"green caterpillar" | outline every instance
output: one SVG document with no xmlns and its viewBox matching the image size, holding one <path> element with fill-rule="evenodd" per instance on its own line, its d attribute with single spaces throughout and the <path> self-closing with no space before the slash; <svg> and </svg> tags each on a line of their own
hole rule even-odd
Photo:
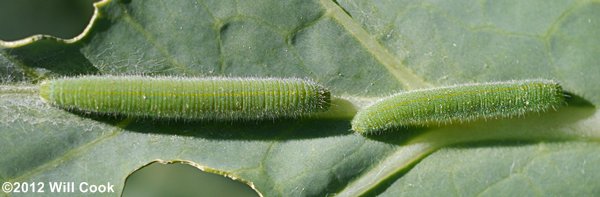
<svg viewBox="0 0 600 197">
<path fill-rule="evenodd" d="M 565 103 L 564 93 L 560 85 L 554 81 L 546 80 L 523 80 L 518 81 L 472 84 L 411 91 L 399 93 L 383 99 L 359 111 L 352 121 L 352 129 L 357 132 L 367 134 L 375 133 L 391 129 L 409 126 L 422 126 L 446 124 L 454 122 L 464 122 L 472 120 L 520 116 L 530 112 L 540 112 L 559 107 Z"/>
<path fill-rule="evenodd" d="M 111 114 L 138 117 L 181 119 L 216 120 L 254 120 L 304 116 L 313 113 L 327 110 L 330 105 L 330 92 L 323 87 L 313 82 L 299 79 L 257 78 L 193 78 L 171 77 L 117 76 L 82 76 L 84 77 L 62 78 L 44 81 L 40 84 L 40 96 L 43 101 L 64 109 L 103 114 Z"/>
</svg>

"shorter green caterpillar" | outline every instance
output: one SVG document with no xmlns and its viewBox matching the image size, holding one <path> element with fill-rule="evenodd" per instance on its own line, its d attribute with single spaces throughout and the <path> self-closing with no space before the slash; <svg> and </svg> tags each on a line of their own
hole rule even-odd
<svg viewBox="0 0 600 197">
<path fill-rule="evenodd" d="M 181 119 L 216 120 L 255 120 L 302 116 L 328 109 L 330 102 L 330 92 L 323 87 L 313 82 L 299 79 L 255 78 L 193 78 L 171 77 L 117 76 L 82 76 L 84 77 L 62 78 L 44 81 L 40 86 L 40 97 L 46 102 L 65 109 L 102 114 L 111 114 L 138 117 Z"/>
<path fill-rule="evenodd" d="M 352 121 L 352 129 L 358 133 L 370 134 L 391 129 L 408 126 L 421 126 L 445 124 L 456 122 L 463 122 L 478 119 L 496 118 L 520 116 L 530 112 L 540 112 L 559 107 L 565 103 L 564 93 L 560 85 L 554 81 L 546 80 L 522 80 L 517 81 L 462 85 L 411 91 L 399 93 L 383 99 L 359 111 Z"/>
</svg>

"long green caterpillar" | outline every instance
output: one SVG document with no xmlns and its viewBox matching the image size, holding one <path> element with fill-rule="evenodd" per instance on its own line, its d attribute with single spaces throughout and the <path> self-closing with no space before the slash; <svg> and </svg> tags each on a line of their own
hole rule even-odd
<svg viewBox="0 0 600 197">
<path fill-rule="evenodd" d="M 361 133 L 370 134 L 391 129 L 409 126 L 422 126 L 446 124 L 454 122 L 464 122 L 479 119 L 499 118 L 521 116 L 529 112 L 540 112 L 559 107 L 565 103 L 564 93 L 560 85 L 554 81 L 546 80 L 524 80 L 516 81 L 461 85 L 412 91 L 399 93 L 378 101 L 357 113 L 352 121 L 352 130 Z"/>
<path fill-rule="evenodd" d="M 330 92 L 323 87 L 313 82 L 299 79 L 257 78 L 193 78 L 171 77 L 117 76 L 82 76 L 84 77 L 62 78 L 44 81 L 40 84 L 40 96 L 43 101 L 64 109 L 103 114 L 111 114 L 138 117 L 181 119 L 216 120 L 255 120 L 302 116 L 328 109 L 330 102 Z"/>
</svg>

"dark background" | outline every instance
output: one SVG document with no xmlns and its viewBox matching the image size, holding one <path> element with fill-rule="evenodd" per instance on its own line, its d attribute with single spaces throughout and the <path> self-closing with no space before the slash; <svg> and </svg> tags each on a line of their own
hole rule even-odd
<svg viewBox="0 0 600 197">
<path fill-rule="evenodd" d="M 45 34 L 67 39 L 72 38 L 78 35 L 84 30 L 91 18 L 94 10 L 93 5 L 94 0 L 0 0 L 0 40 L 8 41 L 12 41 L 38 34 Z"/>
</svg>

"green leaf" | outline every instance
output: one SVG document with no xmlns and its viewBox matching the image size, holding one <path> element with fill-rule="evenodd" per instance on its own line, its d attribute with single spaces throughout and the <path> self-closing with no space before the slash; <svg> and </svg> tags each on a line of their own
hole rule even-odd
<svg viewBox="0 0 600 197">
<path fill-rule="evenodd" d="M 600 161 L 595 153 L 600 147 L 600 112 L 594 106 L 600 104 L 600 87 L 595 83 L 600 77 L 600 16 L 600 3 L 595 1 L 529 1 L 525 2 L 465 1 L 273 1 L 127 1 L 107 0 L 96 3 L 96 13 L 83 33 L 74 38 L 65 40 L 47 36 L 35 36 L 15 42 L 0 42 L 0 145 L 0 182 L 44 181 L 112 182 L 120 194 L 129 173 L 156 160 L 175 161 L 184 160 L 254 185 L 261 194 L 268 196 L 323 196 L 334 193 L 343 196 L 371 195 L 408 196 L 420 195 L 437 196 L 507 195 L 560 195 L 590 196 L 600 192 L 600 187 L 592 182 L 600 176 Z M 232 123 L 179 122 L 166 120 L 139 120 L 72 113 L 46 105 L 36 95 L 36 85 L 41 79 L 81 74 L 135 74 L 156 75 L 293 77 L 310 78 L 328 87 L 337 98 L 331 113 L 309 119 Z M 532 78 L 557 79 L 575 98 L 566 106 L 555 111 L 511 119 L 481 121 L 426 128 L 403 129 L 395 133 L 365 137 L 350 132 L 350 120 L 353 113 L 376 99 L 399 91 L 461 83 L 499 81 Z"/>
</svg>

